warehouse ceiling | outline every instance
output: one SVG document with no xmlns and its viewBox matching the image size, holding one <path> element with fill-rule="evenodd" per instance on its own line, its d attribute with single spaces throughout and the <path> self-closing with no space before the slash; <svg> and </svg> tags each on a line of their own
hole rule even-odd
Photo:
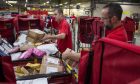
<svg viewBox="0 0 140 84">
<path fill-rule="evenodd" d="M 44 7 L 45 8 L 46 7 L 47 8 L 59 6 L 63 7 L 65 7 L 63 6 L 68 7 L 69 4 L 76 4 L 80 3 L 89 2 L 93 1 L 97 3 L 101 3 L 114 2 L 130 2 L 134 4 L 134 5 L 138 3 L 139 4 L 140 4 L 140 0 L 0 0 L 0 7 L 11 7 L 9 6 L 18 7 Z"/>
<path fill-rule="evenodd" d="M 0 0 L 0 2 L 3 1 L 15 1 L 24 2 L 28 1 L 28 3 L 43 3 L 49 1 L 53 3 L 61 3 L 70 2 L 75 3 L 88 2 L 92 0 Z M 118 2 L 129 2 L 136 3 L 140 3 L 140 0 L 94 0 L 92 1 L 101 2 L 109 2 L 107 1 L 111 2 L 115 2 L 113 1 Z"/>
</svg>

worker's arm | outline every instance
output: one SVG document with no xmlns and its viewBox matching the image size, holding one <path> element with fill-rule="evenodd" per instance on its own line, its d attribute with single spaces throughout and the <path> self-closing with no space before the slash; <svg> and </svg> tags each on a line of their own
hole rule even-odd
<svg viewBox="0 0 140 84">
<path fill-rule="evenodd" d="M 63 39 L 67 36 L 66 35 L 65 33 L 60 33 L 62 34 L 53 35 L 45 34 L 43 38 L 42 39 L 42 40 L 51 39 Z"/>
</svg>

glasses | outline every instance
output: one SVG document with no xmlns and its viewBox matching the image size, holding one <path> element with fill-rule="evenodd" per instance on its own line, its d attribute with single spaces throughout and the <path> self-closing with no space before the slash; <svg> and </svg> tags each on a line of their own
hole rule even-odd
<svg viewBox="0 0 140 84">
<path fill-rule="evenodd" d="M 113 17 L 103 17 L 100 19 L 104 20 L 108 20 L 112 18 Z"/>
<path fill-rule="evenodd" d="M 108 17 L 103 17 L 100 19 L 104 20 L 111 19 Z"/>
</svg>

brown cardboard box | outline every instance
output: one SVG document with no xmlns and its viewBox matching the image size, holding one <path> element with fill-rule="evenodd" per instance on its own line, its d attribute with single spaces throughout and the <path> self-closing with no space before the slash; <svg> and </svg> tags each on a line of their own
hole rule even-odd
<svg viewBox="0 0 140 84">
<path fill-rule="evenodd" d="M 30 44 L 25 44 L 21 46 L 20 47 L 20 51 L 24 51 L 29 49 L 30 48 L 35 48 L 35 46 Z"/>
<path fill-rule="evenodd" d="M 47 56 L 45 55 L 42 60 L 40 70 L 39 74 L 46 74 L 46 69 L 47 65 L 46 60 L 47 62 Z"/>
<path fill-rule="evenodd" d="M 36 41 L 37 41 L 43 38 L 45 34 L 46 33 L 38 29 L 30 29 L 28 32 L 28 37 L 29 37 L 35 40 Z"/>
<path fill-rule="evenodd" d="M 48 56 L 44 56 L 42 60 L 42 62 L 40 70 L 40 74 L 46 74 L 52 72 L 61 72 L 65 69 L 62 68 L 64 68 L 61 64 L 60 66 L 60 62 L 59 64 L 55 64 L 47 62 L 48 57 L 49 58 L 57 60 L 59 58 L 56 58 Z"/>
<path fill-rule="evenodd" d="M 62 68 L 64 67 L 60 65 L 48 64 L 47 67 L 46 72 L 49 73 L 47 70 L 48 70 L 48 68 L 56 69 L 56 72 L 61 72 L 65 69 Z"/>
<path fill-rule="evenodd" d="M 32 42 L 33 43 L 37 42 L 37 40 L 30 37 L 28 37 L 26 38 L 28 42 Z"/>
<path fill-rule="evenodd" d="M 56 72 L 63 72 L 64 70 L 64 66 L 60 65 L 60 62 L 58 65 L 50 63 L 48 63 L 46 62 L 48 57 L 50 56 L 44 55 L 43 59 L 42 60 L 41 64 L 36 63 L 36 64 L 29 63 L 24 66 L 23 65 L 21 66 L 15 66 L 14 69 L 16 73 L 17 78 L 18 77 L 31 75 L 40 74 L 48 74 Z M 56 59 L 55 57 L 54 59 Z"/>
<path fill-rule="evenodd" d="M 26 39 L 27 41 L 32 43 L 36 46 L 38 46 L 42 44 L 44 43 L 39 41 L 41 40 L 37 39 L 34 39 L 30 37 L 27 37 Z"/>
</svg>

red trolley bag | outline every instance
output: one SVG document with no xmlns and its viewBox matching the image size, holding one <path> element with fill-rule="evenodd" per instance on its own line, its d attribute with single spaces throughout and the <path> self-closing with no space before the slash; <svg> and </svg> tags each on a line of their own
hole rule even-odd
<svg viewBox="0 0 140 84">
<path fill-rule="evenodd" d="M 90 80 L 90 83 L 93 84 L 140 84 L 140 64 L 139 66 L 140 62 L 140 47 L 132 44 L 130 44 L 123 42 L 107 38 L 102 38 L 104 39 L 99 40 L 95 46 L 93 61 L 92 68 L 92 76 Z"/>
</svg>

